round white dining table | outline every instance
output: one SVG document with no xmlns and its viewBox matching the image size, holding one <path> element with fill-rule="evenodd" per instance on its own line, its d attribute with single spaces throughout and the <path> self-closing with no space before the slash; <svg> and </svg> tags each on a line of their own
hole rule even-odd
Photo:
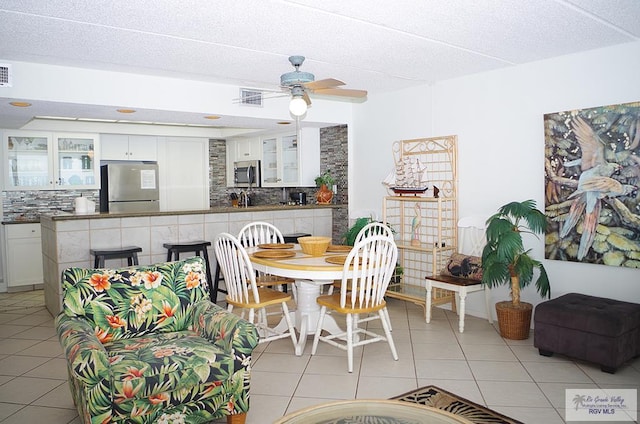
<svg viewBox="0 0 640 424">
<path fill-rule="evenodd" d="M 265 273 L 294 279 L 296 287 L 296 298 L 297 306 L 295 311 L 291 312 L 291 317 L 294 324 L 299 333 L 298 343 L 295 349 L 295 354 L 299 356 L 303 353 L 308 335 L 315 335 L 320 311 L 320 307 L 315 300 L 321 293 L 322 285 L 332 284 L 336 280 L 341 280 L 343 273 L 343 265 L 328 263 L 325 259 L 331 256 L 346 256 L 348 252 L 325 253 L 321 256 L 311 256 L 303 253 L 297 243 L 293 248 L 286 250 L 295 253 L 294 257 L 281 259 L 271 258 L 255 258 L 254 253 L 264 250 L 256 247 L 246 249 L 255 270 Z M 331 334 L 335 334 L 343 332 L 331 315 L 326 315 L 322 328 Z M 282 322 L 278 325 L 285 325 L 285 329 L 287 324 Z"/>
</svg>

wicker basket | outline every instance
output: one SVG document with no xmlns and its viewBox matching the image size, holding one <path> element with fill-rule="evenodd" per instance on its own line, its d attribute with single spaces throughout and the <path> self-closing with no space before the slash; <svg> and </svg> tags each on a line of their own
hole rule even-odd
<svg viewBox="0 0 640 424">
<path fill-rule="evenodd" d="M 332 239 L 330 237 L 310 236 L 306 236 L 304 237 L 299 237 L 297 240 L 302 249 L 303 253 L 313 256 L 322 256 L 326 251 Z"/>
<path fill-rule="evenodd" d="M 529 337 L 530 328 L 533 305 L 522 301 L 519 308 L 514 308 L 511 301 L 502 301 L 495 304 L 500 333 L 503 338 L 514 340 L 523 340 Z"/>
</svg>

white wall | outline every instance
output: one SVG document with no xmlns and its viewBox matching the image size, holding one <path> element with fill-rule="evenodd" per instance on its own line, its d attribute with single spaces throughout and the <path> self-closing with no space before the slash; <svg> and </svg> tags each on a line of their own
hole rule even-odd
<svg viewBox="0 0 640 424">
<path fill-rule="evenodd" d="M 372 98 L 355 111 L 356 142 L 354 156 L 350 198 L 350 207 L 364 205 L 380 210 L 383 193 L 379 188 L 379 182 L 392 166 L 391 143 L 399 139 L 457 134 L 459 159 L 459 213 L 461 217 L 474 214 L 491 214 L 500 206 L 512 200 L 536 199 L 539 208 L 544 209 L 544 147 L 543 114 L 552 112 L 636 101 L 640 101 L 640 42 L 597 50 L 437 83 L 433 86 Z M 578 292 L 640 303 L 640 270 L 589 264 L 543 260 L 551 281 L 553 298 L 568 292 Z M 470 295 L 467 306 L 469 314 L 485 316 L 482 294 Z M 544 259 L 544 241 L 533 238 L 528 243 L 537 259 Z M 507 286 L 492 289 L 492 301 L 508 300 Z M 523 292 L 524 300 L 536 304 L 542 301 L 532 286 Z"/>
<path fill-rule="evenodd" d="M 382 197 L 389 195 L 382 182 L 393 168 L 394 164 L 391 147 L 392 141 L 425 137 L 433 134 L 432 115 L 432 88 L 427 86 L 377 95 L 369 95 L 367 102 L 354 107 L 353 126 L 350 130 L 354 143 L 349 146 L 349 206 L 351 219 L 366 215 L 367 211 L 375 211 L 378 219 L 381 219 Z"/>
</svg>

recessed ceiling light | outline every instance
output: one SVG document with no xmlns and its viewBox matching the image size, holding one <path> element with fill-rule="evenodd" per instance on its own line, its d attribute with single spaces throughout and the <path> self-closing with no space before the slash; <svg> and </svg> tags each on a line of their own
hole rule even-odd
<svg viewBox="0 0 640 424">
<path fill-rule="evenodd" d="M 15 101 L 14 102 L 10 102 L 10 105 L 17 107 L 29 107 L 33 104 L 27 102 L 23 102 Z"/>
<path fill-rule="evenodd" d="M 292 123 L 288 121 L 281 121 L 276 123 L 279 125 L 289 125 Z"/>
<path fill-rule="evenodd" d="M 136 111 L 132 109 L 117 109 L 117 112 L 126 114 L 135 113 Z"/>
<path fill-rule="evenodd" d="M 214 120 L 220 119 L 222 117 L 215 115 L 207 115 L 209 116 L 204 116 L 205 119 Z"/>
</svg>

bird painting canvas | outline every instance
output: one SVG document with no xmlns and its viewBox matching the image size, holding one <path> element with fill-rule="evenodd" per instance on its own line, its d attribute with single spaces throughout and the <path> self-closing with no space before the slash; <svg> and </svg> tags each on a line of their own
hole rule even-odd
<svg viewBox="0 0 640 424">
<path fill-rule="evenodd" d="M 544 115 L 545 139 L 545 212 L 549 220 L 545 240 L 545 258 L 636 268 L 640 268 L 640 173 L 640 102 L 622 104 L 548 114 Z"/>
</svg>

